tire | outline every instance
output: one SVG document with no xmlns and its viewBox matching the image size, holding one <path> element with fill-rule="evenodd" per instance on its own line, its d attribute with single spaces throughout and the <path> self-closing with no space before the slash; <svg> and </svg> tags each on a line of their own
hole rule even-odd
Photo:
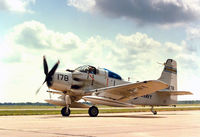
<svg viewBox="0 0 200 137">
<path fill-rule="evenodd" d="M 98 108 L 94 106 L 93 106 L 89 108 L 88 113 L 90 116 L 91 117 L 97 117 L 99 112 Z"/>
<path fill-rule="evenodd" d="M 61 110 L 62 117 L 63 116 L 68 117 L 69 116 L 71 112 L 69 108 L 68 109 L 67 111 L 67 107 L 63 107 Z"/>
</svg>

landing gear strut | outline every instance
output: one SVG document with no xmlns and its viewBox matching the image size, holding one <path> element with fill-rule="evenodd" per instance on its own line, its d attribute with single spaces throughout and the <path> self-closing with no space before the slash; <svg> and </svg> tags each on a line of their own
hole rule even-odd
<svg viewBox="0 0 200 137">
<path fill-rule="evenodd" d="M 69 107 L 63 107 L 61 111 L 62 116 L 68 117 L 69 116 L 71 112 Z"/>
<path fill-rule="evenodd" d="M 66 107 L 63 107 L 61 111 L 62 116 L 68 117 L 69 116 L 71 112 L 70 109 L 71 99 L 69 95 L 65 95 L 65 97 Z"/>
<path fill-rule="evenodd" d="M 157 111 L 153 110 L 153 106 L 151 106 L 151 112 L 155 115 L 157 115 Z"/>
<path fill-rule="evenodd" d="M 93 106 L 89 108 L 88 113 L 90 116 L 91 117 L 97 117 L 99 112 L 98 108 L 95 106 Z"/>
</svg>

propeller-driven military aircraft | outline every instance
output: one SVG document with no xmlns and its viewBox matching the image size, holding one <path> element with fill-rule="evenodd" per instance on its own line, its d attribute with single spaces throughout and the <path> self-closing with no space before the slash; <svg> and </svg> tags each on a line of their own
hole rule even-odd
<svg viewBox="0 0 200 137">
<path fill-rule="evenodd" d="M 56 71 L 60 62 L 58 61 L 49 72 L 47 62 L 45 56 L 43 58 L 44 72 L 46 77 L 42 85 L 46 83 L 49 88 L 54 90 L 49 90 L 46 92 L 58 94 L 60 95 L 57 100 L 52 99 L 44 100 L 47 102 L 54 105 L 63 106 L 61 112 L 62 116 L 69 116 L 71 111 L 69 109 L 74 107 L 81 108 L 89 108 L 88 112 L 91 117 L 95 117 L 98 115 L 99 111 L 96 105 L 100 104 L 103 105 L 121 107 L 133 107 L 136 105 L 147 105 L 152 106 L 151 110 L 153 114 L 157 114 L 157 112 L 153 110 L 153 106 L 164 106 L 169 105 L 176 104 L 177 100 L 177 95 L 188 95 L 193 93 L 185 91 L 177 91 L 177 68 L 176 61 L 169 59 L 164 64 L 164 69 L 161 76 L 158 80 L 151 80 L 133 83 L 123 80 L 121 76 L 107 69 L 103 68 L 96 68 L 93 66 L 87 65 L 81 66 L 73 70 L 68 69 L 60 72 Z M 91 102 L 93 104 L 91 107 L 85 104 L 78 102 L 81 99 Z M 41 87 L 36 91 L 36 95 L 38 93 Z"/>
</svg>

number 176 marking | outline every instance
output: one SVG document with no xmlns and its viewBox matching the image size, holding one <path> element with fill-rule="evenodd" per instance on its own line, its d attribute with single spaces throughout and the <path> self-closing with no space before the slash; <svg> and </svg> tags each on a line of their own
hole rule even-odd
<svg viewBox="0 0 200 137">
<path fill-rule="evenodd" d="M 61 80 L 68 81 L 68 75 L 58 74 L 57 77 L 58 80 Z"/>
</svg>

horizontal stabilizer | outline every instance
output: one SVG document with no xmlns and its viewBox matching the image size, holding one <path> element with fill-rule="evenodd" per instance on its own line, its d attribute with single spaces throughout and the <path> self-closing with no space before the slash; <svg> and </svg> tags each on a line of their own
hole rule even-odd
<svg viewBox="0 0 200 137">
<path fill-rule="evenodd" d="M 190 95 L 194 94 L 188 91 L 157 91 L 157 93 L 161 94 L 165 94 L 166 96 L 166 94 L 171 95 Z"/>
<path fill-rule="evenodd" d="M 65 101 L 61 100 L 57 100 L 49 99 L 44 100 L 50 104 L 61 106 L 66 106 L 66 105 Z"/>
</svg>

